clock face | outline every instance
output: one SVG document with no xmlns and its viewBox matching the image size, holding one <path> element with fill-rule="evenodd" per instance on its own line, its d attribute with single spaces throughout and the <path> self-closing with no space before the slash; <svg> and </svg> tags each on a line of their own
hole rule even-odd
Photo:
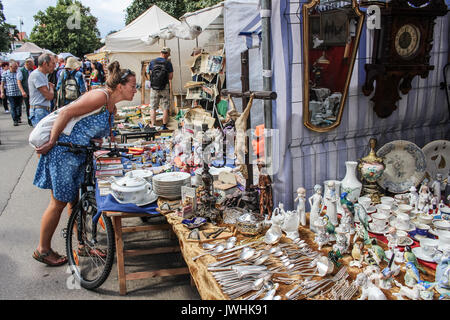
<svg viewBox="0 0 450 320">
<path fill-rule="evenodd" d="M 398 55 L 403 58 L 408 58 L 414 55 L 418 51 L 420 42 L 420 32 L 419 28 L 412 24 L 405 24 L 399 28 L 395 36 L 395 48 Z"/>
</svg>

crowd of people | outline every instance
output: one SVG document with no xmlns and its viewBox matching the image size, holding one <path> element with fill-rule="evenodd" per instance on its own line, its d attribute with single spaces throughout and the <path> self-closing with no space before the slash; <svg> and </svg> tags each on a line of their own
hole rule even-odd
<svg viewBox="0 0 450 320">
<path fill-rule="evenodd" d="M 102 86 L 106 81 L 102 63 L 95 61 L 91 62 L 85 58 L 82 62 L 77 57 L 69 56 L 65 58 L 61 56 L 49 54 L 43 54 L 36 59 L 29 58 L 19 67 L 19 62 L 12 60 L 1 63 L 0 76 L 0 87 L 1 101 L 5 113 L 10 113 L 13 121 L 13 126 L 18 126 L 22 121 L 22 110 L 26 109 L 26 119 L 29 126 L 34 126 L 44 117 L 51 112 L 76 100 L 94 86 Z"/>
</svg>

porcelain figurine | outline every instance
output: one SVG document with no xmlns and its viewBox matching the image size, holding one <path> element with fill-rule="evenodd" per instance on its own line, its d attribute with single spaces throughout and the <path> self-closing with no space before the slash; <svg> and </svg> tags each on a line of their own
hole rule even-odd
<svg viewBox="0 0 450 320">
<path fill-rule="evenodd" d="M 362 267 L 363 255 L 361 251 L 362 250 L 362 246 L 361 242 L 358 241 L 353 243 L 353 247 L 351 253 L 351 255 L 353 259 L 349 264 L 350 267 L 355 267 L 360 268 Z"/>
<path fill-rule="evenodd" d="M 407 286 L 412 288 L 414 286 L 420 281 L 420 275 L 418 270 L 414 264 L 415 263 L 409 262 L 407 262 L 405 266 L 406 269 L 404 277 L 404 282 Z"/>
<path fill-rule="evenodd" d="M 335 227 L 331 222 L 327 214 L 321 218 L 326 222 L 326 233 L 327 231 L 329 241 L 334 241 L 336 240 L 336 236 Z"/>
<path fill-rule="evenodd" d="M 282 231 L 286 233 L 286 237 L 290 238 L 292 240 L 299 238 L 299 234 L 298 230 L 300 222 L 300 217 L 297 211 L 293 210 L 294 211 L 289 211 L 285 212 L 284 217 L 284 221 L 282 227 Z"/>
<path fill-rule="evenodd" d="M 297 211 L 299 215 L 300 220 L 300 224 L 303 226 L 306 226 L 306 208 L 305 204 L 306 198 L 306 192 L 305 188 L 301 187 L 297 189 L 297 196 L 294 201 L 294 202 L 298 201 L 297 207 Z"/>
<path fill-rule="evenodd" d="M 436 174 L 436 178 L 433 182 L 430 187 L 433 192 L 434 196 L 438 197 L 437 198 L 437 199 L 438 204 L 441 200 L 441 194 L 443 187 L 442 188 L 443 180 L 442 174 L 438 173 Z"/>
<path fill-rule="evenodd" d="M 266 232 L 264 241 L 268 244 L 273 244 L 277 242 L 278 242 L 282 235 L 282 230 L 281 228 L 285 217 L 282 203 L 280 203 L 278 207 L 274 209 L 271 219 L 271 226 L 267 232 Z"/>
<path fill-rule="evenodd" d="M 336 244 L 333 245 L 333 250 L 338 251 L 343 254 L 348 253 L 349 244 L 349 240 L 345 231 L 339 227 L 337 228 L 336 229 Z"/>
<path fill-rule="evenodd" d="M 322 197 L 322 189 L 321 185 L 316 184 L 314 187 L 314 195 L 309 198 L 308 200 L 311 207 L 310 214 L 310 230 L 314 232 L 318 232 L 315 226 L 315 222 L 319 219 L 319 215 L 322 209 L 323 204 Z"/>
<path fill-rule="evenodd" d="M 356 203 L 358 199 L 361 194 L 362 187 L 362 183 L 357 179 L 356 172 L 356 168 L 359 162 L 353 161 L 346 161 L 346 174 L 344 178 L 341 182 L 341 192 L 348 192 L 348 198 L 351 202 Z"/>
<path fill-rule="evenodd" d="M 318 246 L 320 251 L 322 247 L 323 246 L 329 243 L 328 233 L 326 231 L 327 221 L 320 217 L 314 221 L 314 227 L 316 231 L 316 235 L 314 239 L 315 242 Z"/>
<path fill-rule="evenodd" d="M 417 208 L 418 204 L 418 200 L 419 196 L 415 187 L 416 186 L 411 186 L 409 191 L 410 191 L 408 195 L 409 205 L 413 207 L 413 208 Z"/>
<path fill-rule="evenodd" d="M 425 274 L 427 274 L 427 273 L 419 264 L 415 255 L 412 251 L 410 246 L 405 246 L 405 249 L 403 254 L 405 262 L 407 263 L 411 262 L 419 271 Z"/>
<path fill-rule="evenodd" d="M 348 238 L 350 238 L 350 234 L 351 235 L 355 233 L 355 230 L 352 217 L 348 214 L 344 212 L 340 220 L 340 225 L 338 226 L 348 234 Z"/>
<path fill-rule="evenodd" d="M 398 300 L 404 300 L 404 296 L 412 300 L 418 300 L 421 298 L 420 293 L 422 287 L 423 289 L 422 285 L 417 283 L 412 286 L 412 288 L 407 288 L 409 287 L 404 286 L 396 280 L 392 281 L 396 284 L 395 285 L 400 288 L 399 292 L 393 292 L 392 295 L 396 297 L 397 297 Z"/>
<path fill-rule="evenodd" d="M 360 289 L 361 291 L 361 296 L 357 299 L 360 300 L 387 300 L 387 299 L 384 293 L 370 280 L 368 275 L 364 272 L 362 272 L 357 275 L 355 282 L 356 284 Z"/>
<path fill-rule="evenodd" d="M 429 205 L 431 201 L 431 194 L 428 187 L 426 180 L 421 186 L 419 190 L 418 204 L 417 207 L 418 210 L 423 212 L 428 213 Z"/>
<path fill-rule="evenodd" d="M 394 263 L 395 256 L 393 254 L 392 256 L 387 267 L 382 270 L 380 274 L 379 281 L 379 287 L 383 289 L 391 289 L 392 287 L 392 283 L 395 277 L 399 274 L 400 270 L 400 267 L 396 266 Z"/>
<path fill-rule="evenodd" d="M 330 222 L 335 226 L 338 224 L 337 213 L 337 202 L 339 199 L 338 195 L 336 194 L 335 185 L 334 181 L 328 181 L 328 187 L 324 195 L 323 202 L 324 202 L 324 206 L 326 206 L 326 213 L 329 218 Z"/>
<path fill-rule="evenodd" d="M 433 195 L 431 199 L 431 203 L 429 204 L 431 204 L 432 214 L 434 214 L 438 212 L 438 197 L 435 195 Z"/>
<path fill-rule="evenodd" d="M 441 298 L 445 296 L 450 296 L 450 251 L 444 250 L 443 254 L 439 260 L 436 268 L 435 279 L 435 283 L 437 284 L 436 289 L 441 295 Z"/>
<path fill-rule="evenodd" d="M 368 250 L 372 255 L 372 256 L 375 260 L 378 266 L 380 266 L 381 262 L 386 261 L 387 259 L 384 250 L 377 244 L 377 240 L 376 239 L 372 239 L 372 244 L 370 248 L 368 248 Z"/>
<path fill-rule="evenodd" d="M 268 220 L 270 220 L 273 208 L 272 182 L 270 176 L 266 174 L 264 169 L 266 165 L 259 161 L 258 166 L 259 172 L 259 177 L 258 186 L 260 194 L 259 197 L 259 207 L 260 215 L 263 216 L 267 213 L 268 215 Z"/>
</svg>

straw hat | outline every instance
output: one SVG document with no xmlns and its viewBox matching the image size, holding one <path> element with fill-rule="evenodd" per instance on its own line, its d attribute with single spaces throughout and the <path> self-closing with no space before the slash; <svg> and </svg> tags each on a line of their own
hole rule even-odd
<svg viewBox="0 0 450 320">
<path fill-rule="evenodd" d="M 77 59 L 73 57 L 69 57 L 65 65 L 65 69 L 71 69 L 75 70 L 81 67 L 82 63 Z"/>
</svg>

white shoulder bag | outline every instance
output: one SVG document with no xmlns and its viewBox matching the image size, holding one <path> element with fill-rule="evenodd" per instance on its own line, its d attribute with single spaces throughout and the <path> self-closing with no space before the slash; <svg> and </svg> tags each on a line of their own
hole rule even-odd
<svg viewBox="0 0 450 320">
<path fill-rule="evenodd" d="M 76 100 L 71 103 L 63 107 L 56 110 L 49 114 L 40 121 L 32 131 L 29 136 L 29 143 L 32 147 L 36 149 L 44 144 L 49 141 L 51 132 L 53 125 L 57 118 L 60 112 L 65 108 L 69 106 L 77 100 Z M 72 118 L 67 124 L 62 133 L 66 135 L 70 135 L 76 123 L 85 117 L 101 112 L 97 109 L 89 113 L 79 116 Z M 105 93 L 107 97 L 107 104 L 109 99 L 109 95 L 107 91 L 102 89 L 98 89 Z"/>
</svg>

